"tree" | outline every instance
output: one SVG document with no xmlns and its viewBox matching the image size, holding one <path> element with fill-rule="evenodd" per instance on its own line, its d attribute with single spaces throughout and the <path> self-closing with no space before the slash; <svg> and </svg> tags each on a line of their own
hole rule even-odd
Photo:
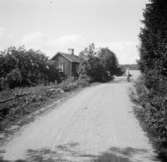
<svg viewBox="0 0 167 162">
<path fill-rule="evenodd" d="M 123 74 L 123 70 L 120 68 L 117 57 L 116 56 L 110 49 L 106 48 L 101 48 L 98 52 L 98 56 L 101 60 L 103 65 L 104 65 L 105 69 L 111 77 L 111 78 L 115 75 L 121 75 Z"/>
<path fill-rule="evenodd" d="M 146 7 L 144 14 L 144 18 L 143 23 L 144 23 L 144 27 L 141 31 L 140 36 L 141 42 L 140 55 L 140 59 L 139 63 L 141 71 L 145 75 L 146 79 L 145 80 L 146 86 L 150 89 L 152 88 L 157 90 L 160 88 L 158 82 L 167 78 L 167 20 L 167 4 L 165 0 L 150 0 L 150 3 L 147 4 Z"/>
<path fill-rule="evenodd" d="M 26 48 L 22 47 L 16 49 L 15 47 L 11 47 L 6 50 L 2 51 L 0 54 L 0 89 L 3 89 L 3 86 L 6 82 L 9 87 L 12 88 L 19 86 L 31 86 L 43 83 L 54 82 L 55 80 L 60 81 L 60 78 L 58 70 L 57 70 L 55 65 L 40 51 L 35 51 L 31 49 L 30 50 L 26 50 L 24 49 Z"/>
<path fill-rule="evenodd" d="M 92 43 L 87 46 L 89 47 L 87 47 L 82 51 L 81 51 L 79 55 L 80 57 L 85 59 L 87 57 L 91 57 L 96 55 L 96 50 L 95 45 L 96 44 Z"/>
<path fill-rule="evenodd" d="M 143 19 L 144 26 L 141 31 L 140 36 L 141 41 L 139 66 L 144 77 L 144 88 L 147 89 L 147 94 L 144 90 L 144 98 L 142 101 L 145 105 L 143 109 L 143 115 L 145 123 L 150 132 L 154 132 L 150 135 L 154 137 L 154 142 L 156 142 L 157 150 L 160 154 L 167 157 L 167 129 L 166 125 L 167 121 L 167 4 L 166 0 L 150 0 L 145 9 L 144 14 L 144 21 Z"/>
<path fill-rule="evenodd" d="M 85 66 L 86 74 L 90 77 L 90 81 L 93 82 L 97 81 L 100 82 L 105 82 L 109 80 L 107 72 L 104 65 L 103 64 L 99 57 L 94 57 L 96 56 L 92 57 L 92 55 L 86 63 L 86 68 Z"/>
<path fill-rule="evenodd" d="M 113 79 L 114 77 L 114 75 L 122 75 L 123 73 L 123 72 L 119 66 L 117 58 L 115 54 L 107 48 L 102 48 L 99 50 L 96 49 L 94 44 L 92 43 L 80 53 L 80 56 L 83 60 L 80 67 L 80 76 L 82 76 L 82 78 L 86 76 L 88 76 L 92 82 L 96 81 L 103 82 L 109 81 Z"/>
<path fill-rule="evenodd" d="M 79 54 L 80 59 L 81 57 L 81 62 L 79 68 L 79 79 L 82 80 L 90 81 L 94 79 L 92 78 L 94 77 L 88 76 L 87 70 L 90 69 L 91 64 L 90 66 L 89 62 L 90 58 L 94 57 L 96 54 L 95 50 L 95 46 L 94 43 L 92 43 L 88 45 L 89 46 L 83 49 L 85 50 L 82 50 Z M 89 74 L 90 76 L 90 71 Z"/>
</svg>

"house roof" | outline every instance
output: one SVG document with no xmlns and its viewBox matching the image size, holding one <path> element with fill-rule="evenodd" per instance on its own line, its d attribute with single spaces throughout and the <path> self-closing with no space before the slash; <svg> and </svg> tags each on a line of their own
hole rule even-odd
<svg viewBox="0 0 167 162">
<path fill-rule="evenodd" d="M 52 59 L 56 59 L 54 58 L 58 55 L 61 55 L 65 58 L 71 62 L 73 62 L 80 63 L 81 61 L 80 57 L 79 57 L 75 55 L 68 54 L 60 52 L 56 54 Z"/>
</svg>

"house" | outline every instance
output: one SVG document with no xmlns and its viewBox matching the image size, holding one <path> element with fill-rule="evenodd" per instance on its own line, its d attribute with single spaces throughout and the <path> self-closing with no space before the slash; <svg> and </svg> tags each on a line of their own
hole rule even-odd
<svg viewBox="0 0 167 162">
<path fill-rule="evenodd" d="M 72 77 L 77 77 L 79 72 L 79 66 L 81 62 L 81 61 L 80 57 L 79 57 L 74 54 L 74 50 L 72 49 L 71 48 L 71 52 L 70 54 L 59 52 L 51 59 L 54 60 L 57 67 L 60 71 L 61 72 L 63 72 L 67 78 Z"/>
</svg>

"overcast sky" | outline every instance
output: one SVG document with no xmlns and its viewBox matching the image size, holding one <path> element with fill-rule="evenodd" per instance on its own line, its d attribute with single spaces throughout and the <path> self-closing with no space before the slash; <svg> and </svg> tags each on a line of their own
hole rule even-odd
<svg viewBox="0 0 167 162">
<path fill-rule="evenodd" d="M 97 47 L 109 47 L 118 57 L 120 63 L 134 63 L 138 57 L 138 52 L 137 47 L 139 43 L 138 39 L 138 35 L 140 31 L 142 15 L 143 10 L 147 1 L 148 0 L 0 0 L 0 49 L 2 50 L 10 46 L 18 46 L 23 45 L 27 48 L 39 49 L 51 57 L 58 51 L 66 52 L 68 48 L 74 48 L 77 54 L 80 51 L 90 43 L 94 42 Z"/>
</svg>

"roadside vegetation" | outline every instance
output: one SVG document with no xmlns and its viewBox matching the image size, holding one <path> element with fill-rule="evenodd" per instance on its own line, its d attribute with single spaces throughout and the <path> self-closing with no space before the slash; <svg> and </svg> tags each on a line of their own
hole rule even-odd
<svg viewBox="0 0 167 162">
<path fill-rule="evenodd" d="M 82 58 L 82 62 L 80 66 L 79 74 L 79 78 L 69 78 L 65 80 L 64 74 L 59 72 L 59 69 L 56 68 L 55 62 L 47 58 L 42 52 L 38 51 L 31 50 L 27 50 L 23 47 L 15 48 L 16 47 L 11 47 L 5 50 L 0 53 L 0 132 L 6 128 L 12 124 L 16 124 L 19 120 L 28 115 L 40 109 L 46 105 L 61 98 L 73 90 L 78 88 L 87 86 L 93 82 L 105 82 L 113 80 L 115 75 L 122 75 L 123 71 L 120 67 L 117 60 L 116 55 L 107 48 L 103 48 L 99 50 L 96 50 L 94 44 L 91 44 L 80 53 L 80 57 Z"/>
<path fill-rule="evenodd" d="M 60 73 L 59 75 L 58 70 L 54 64 L 54 62 L 50 61 L 43 53 L 39 51 L 29 50 L 24 49 L 24 47 L 14 48 L 16 47 L 11 47 L 6 50 L 2 51 L 0 54 L 0 88 L 1 90 L 9 88 L 11 89 L 17 87 L 22 87 L 33 86 L 41 84 L 47 84 L 50 82 L 56 82 L 54 81 L 60 82 L 61 80 Z"/>
<path fill-rule="evenodd" d="M 54 102 L 59 102 L 62 98 L 71 94 L 71 91 L 80 88 L 78 87 L 82 87 L 86 86 L 85 83 L 80 83 L 82 82 L 71 80 L 72 79 L 61 82 L 60 84 L 40 85 L 38 85 L 34 87 L 29 87 L 19 88 L 4 90 L 0 92 L 0 131 L 7 130 L 12 125 L 20 125 L 18 126 L 25 124 L 28 117 L 31 117 L 31 114 L 35 112 L 46 111 L 42 108 L 48 107 L 46 106 L 49 105 Z"/>
<path fill-rule="evenodd" d="M 110 81 L 114 79 L 114 76 L 119 76 L 123 75 L 124 71 L 123 68 L 121 68 L 118 62 L 118 60 L 116 56 L 110 49 L 106 48 L 96 49 L 94 44 L 93 43 L 89 45 L 90 46 L 84 49 L 84 50 L 80 52 L 80 57 L 84 59 L 83 60 L 80 67 L 80 78 L 88 76 L 87 77 L 90 82 L 106 82 Z"/>
<path fill-rule="evenodd" d="M 141 78 L 137 81 L 136 85 L 136 89 L 138 96 L 137 101 L 142 107 L 137 110 L 137 114 L 140 119 L 142 124 L 147 131 L 160 157 L 165 161 L 167 160 L 167 11 L 167 4 L 165 0 L 159 0 L 161 1 L 154 0 L 150 0 L 147 4 L 144 13 L 144 18 L 143 22 L 144 26 L 141 31 L 140 36 L 141 41 L 140 54 L 139 67 L 142 73 Z"/>
</svg>

